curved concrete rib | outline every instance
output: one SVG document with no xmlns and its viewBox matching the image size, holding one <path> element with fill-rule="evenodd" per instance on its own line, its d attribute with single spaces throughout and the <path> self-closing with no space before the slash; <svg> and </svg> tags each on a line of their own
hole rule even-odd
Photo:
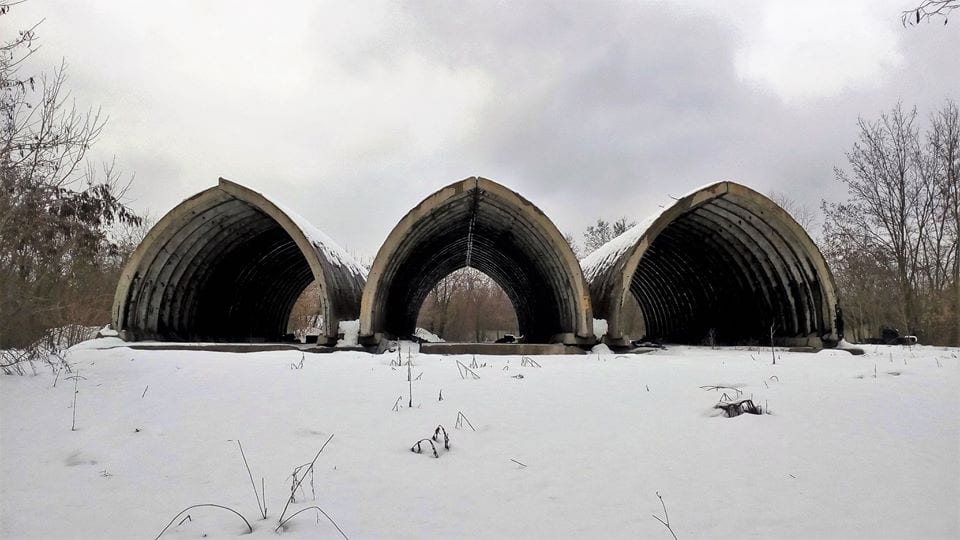
<svg viewBox="0 0 960 540">
<path fill-rule="evenodd" d="M 630 294 L 638 301 L 643 320 L 645 338 L 684 343 L 746 343 L 769 342 L 771 325 L 778 345 L 816 345 L 836 343 L 839 313 L 837 293 L 832 274 L 819 250 L 805 231 L 787 212 L 762 194 L 734 182 L 719 182 L 691 192 L 669 207 L 612 240 L 581 261 L 597 317 L 606 319 L 608 329 L 604 339 L 614 345 L 626 345 L 631 338 L 623 326 L 624 305 Z"/>
<path fill-rule="evenodd" d="M 537 207 L 517 193 L 491 180 L 471 177 L 443 188 L 428 197 L 412 210 L 395 226 L 375 258 L 363 295 L 360 313 L 361 339 L 370 344 L 385 336 L 408 336 L 413 333 L 419 310 L 428 293 L 440 279 L 459 268 L 472 267 L 488 275 L 506 292 L 515 309 L 520 330 L 528 342 L 590 343 L 594 341 L 590 298 L 578 261 L 556 226 Z"/>
<path fill-rule="evenodd" d="M 295 213 L 255 191 L 221 178 L 218 185 L 191 197 L 170 211 L 153 227 L 135 251 L 122 274 L 116 291 L 112 315 L 114 327 L 128 340 L 219 341 L 279 341 L 286 332 L 289 315 L 297 298 L 313 280 L 318 283 L 324 315 L 326 342 L 336 341 L 338 321 L 356 319 L 367 271 L 334 242 Z"/>
</svg>

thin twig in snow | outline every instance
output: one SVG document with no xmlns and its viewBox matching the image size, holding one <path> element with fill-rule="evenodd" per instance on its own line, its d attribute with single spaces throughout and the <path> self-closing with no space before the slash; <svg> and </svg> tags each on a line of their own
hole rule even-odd
<svg viewBox="0 0 960 540">
<path fill-rule="evenodd" d="M 676 535 L 672 529 L 666 507 L 662 497 L 657 491 L 656 494 L 659 499 L 664 509 L 666 521 L 660 518 L 655 514 L 652 516 L 665 526 L 671 534 L 673 536 L 674 540 L 678 540 Z"/>
<path fill-rule="evenodd" d="M 178 512 L 170 522 L 157 536 L 154 540 L 158 540 L 176 520 L 179 517 L 184 513 L 194 508 L 203 507 L 211 507 L 218 508 L 229 511 L 241 518 L 248 528 L 248 532 L 252 534 L 253 529 L 249 522 L 242 514 L 231 508 L 222 505 L 205 503 L 206 504 L 199 504 L 190 506 Z"/>
<path fill-rule="evenodd" d="M 476 431 L 473 425 L 462 412 L 458 410 L 458 414 L 455 425 L 455 428 L 460 429 L 462 428 L 462 422 L 465 421 L 472 431 Z"/>
<path fill-rule="evenodd" d="M 245 466 L 248 472 L 248 475 L 256 497 L 258 508 L 260 511 L 263 519 L 267 519 L 266 511 L 264 506 L 261 502 L 259 495 L 256 490 L 255 482 L 253 478 L 252 473 L 249 466 L 242 448 L 241 442 L 238 438 L 237 442 Z"/>
<path fill-rule="evenodd" d="M 294 493 L 303 481 L 305 474 L 297 483 L 294 487 L 281 514 L 279 521 L 282 522 L 283 518 L 288 507 L 294 497 Z M 311 462 L 308 470 L 312 471 L 316 461 L 324 449 L 334 436 L 332 433 L 327 440 L 321 447 L 314 458 Z"/>
<path fill-rule="evenodd" d="M 433 454 L 435 458 L 439 458 L 439 454 L 433 442 L 430 438 L 424 438 L 419 440 L 411 447 L 411 451 L 417 453 L 422 453 L 422 442 L 428 442 L 432 449 Z"/>
<path fill-rule="evenodd" d="M 527 366 L 539 368 L 542 367 L 537 361 L 528 356 L 522 356 L 522 360 L 521 365 L 523 367 Z"/>
<path fill-rule="evenodd" d="M 462 363 L 457 359 L 458 369 L 461 369 L 461 378 L 465 378 L 464 373 L 468 373 L 475 379 L 480 379 L 480 376 L 470 368 Z"/>
<path fill-rule="evenodd" d="M 294 518 L 294 517 L 303 512 L 312 509 L 316 509 L 326 517 L 335 527 L 345 540 L 349 540 L 347 536 L 339 526 L 323 509 L 318 506 L 313 505 L 302 509 L 293 514 L 285 520 L 279 523 L 274 532 L 277 532 L 288 522 Z"/>
<path fill-rule="evenodd" d="M 75 431 L 76 415 L 77 406 L 78 386 L 78 381 L 81 379 L 88 380 L 80 375 L 80 370 L 78 369 L 76 374 L 70 377 L 67 377 L 67 379 L 73 379 L 75 383 L 73 403 L 72 410 L 72 422 L 71 431 Z"/>
</svg>

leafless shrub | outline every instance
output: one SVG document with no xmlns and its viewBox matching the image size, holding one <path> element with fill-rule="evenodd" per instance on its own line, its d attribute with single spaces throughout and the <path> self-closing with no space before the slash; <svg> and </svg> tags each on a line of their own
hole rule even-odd
<svg viewBox="0 0 960 540">
<path fill-rule="evenodd" d="M 27 367 L 33 375 L 37 374 L 36 365 L 46 365 L 55 374 L 64 368 L 69 374 L 72 370 L 67 358 L 67 348 L 92 337 L 93 328 L 76 325 L 71 325 L 67 327 L 48 329 L 41 338 L 33 342 L 23 349 L 16 349 L 0 350 L 0 370 L 7 375 L 27 375 Z"/>
<path fill-rule="evenodd" d="M 295 492 L 299 488 L 305 477 L 305 473 L 298 481 L 296 481 L 292 487 L 290 496 L 289 496 L 279 519 L 279 523 L 283 523 L 283 519 L 290 504 L 294 499 Z M 307 468 L 307 472 L 312 474 L 315 463 L 322 452 L 335 435 L 332 434 L 321 447 Z"/>
</svg>

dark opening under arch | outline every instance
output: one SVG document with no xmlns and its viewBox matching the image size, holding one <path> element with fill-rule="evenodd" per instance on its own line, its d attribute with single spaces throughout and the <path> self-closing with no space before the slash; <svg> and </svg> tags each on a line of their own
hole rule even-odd
<svg viewBox="0 0 960 540">
<path fill-rule="evenodd" d="M 323 341 L 335 340 L 339 320 L 356 319 L 366 271 L 324 235 L 294 213 L 243 186 L 221 179 L 218 185 L 188 199 L 166 214 L 141 242 L 121 276 L 114 302 L 114 326 L 126 340 L 150 339 L 176 341 L 280 341 L 284 336 L 292 307 L 303 290 L 315 279 L 319 285 L 327 335 Z"/>
<path fill-rule="evenodd" d="M 683 343 L 701 343 L 711 340 L 722 343 L 768 342 L 772 325 L 775 341 L 781 344 L 817 345 L 836 342 L 837 296 L 833 278 L 821 253 L 800 225 L 788 213 L 765 196 L 734 182 L 721 182 L 696 191 L 677 201 L 674 205 L 608 243 L 582 261 L 598 317 L 608 319 L 607 341 L 623 344 L 633 336 L 625 335 L 620 320 L 626 295 L 634 295 L 641 308 L 646 338 Z"/>
<path fill-rule="evenodd" d="M 571 249 L 554 225 L 538 208 L 518 194 L 490 180 L 474 177 L 449 185 L 428 197 L 404 217 L 392 231 L 376 256 L 363 295 L 360 319 L 361 336 L 370 343 L 382 336 L 408 336 L 413 333 L 419 309 L 430 289 L 443 277 L 460 268 L 473 267 L 487 275 L 505 291 L 513 304 L 520 331 L 530 343 L 593 341 L 590 301 L 581 270 Z"/>
</svg>

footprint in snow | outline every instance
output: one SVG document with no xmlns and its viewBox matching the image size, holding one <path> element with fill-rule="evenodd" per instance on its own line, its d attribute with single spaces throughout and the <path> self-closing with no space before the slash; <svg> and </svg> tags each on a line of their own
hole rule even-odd
<svg viewBox="0 0 960 540">
<path fill-rule="evenodd" d="M 93 459 L 89 459 L 78 450 L 68 456 L 65 460 L 65 465 L 72 467 L 80 465 L 95 465 L 99 462 Z"/>
</svg>

